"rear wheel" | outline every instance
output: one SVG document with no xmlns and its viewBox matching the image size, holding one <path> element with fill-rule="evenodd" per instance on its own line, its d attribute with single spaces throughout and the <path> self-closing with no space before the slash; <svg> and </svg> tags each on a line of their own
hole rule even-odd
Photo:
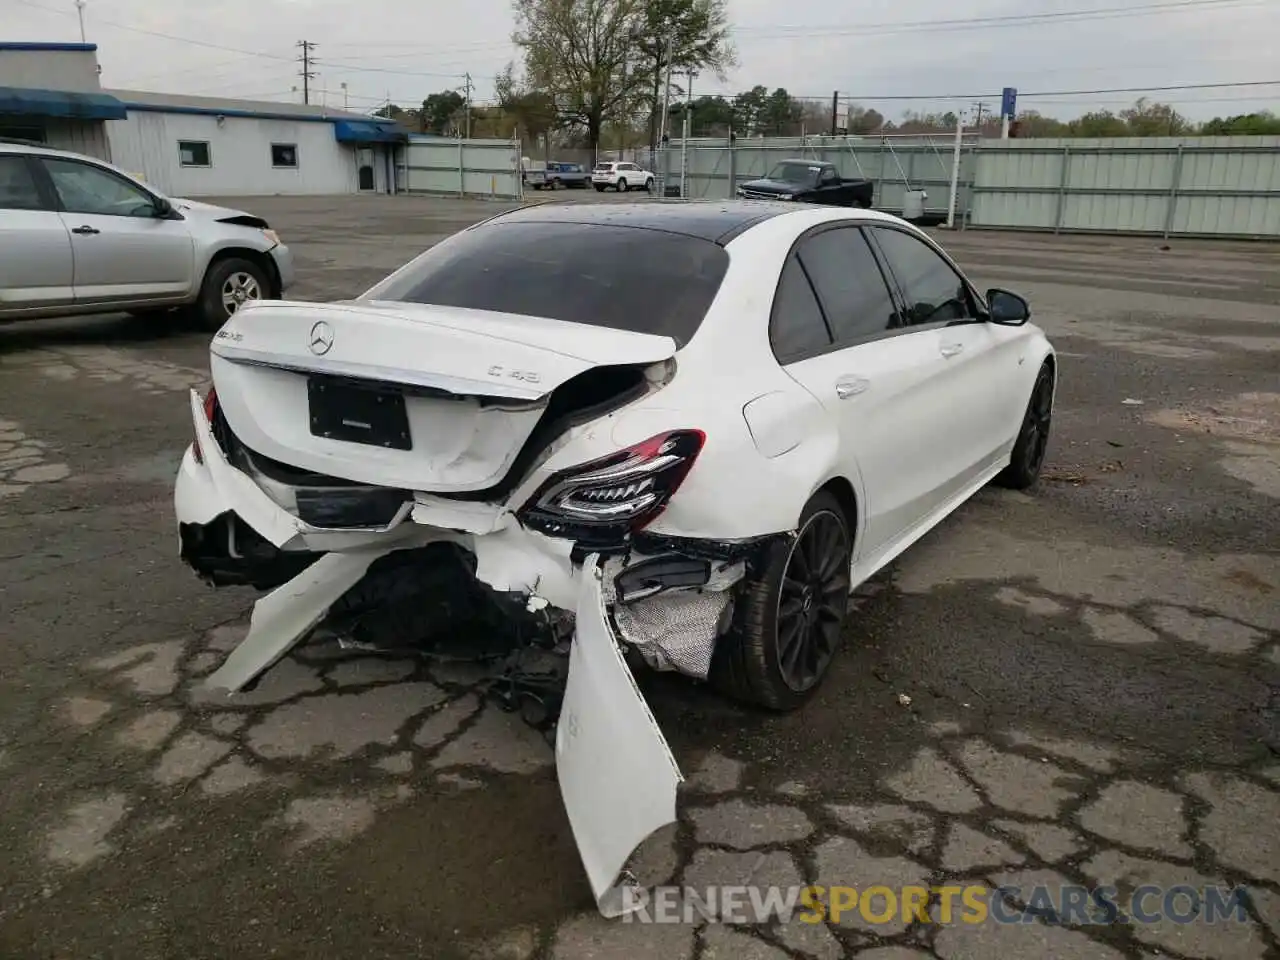
<svg viewBox="0 0 1280 960">
<path fill-rule="evenodd" d="M 992 481 L 997 485 L 1016 490 L 1027 489 L 1035 484 L 1039 477 L 1044 461 L 1051 424 L 1054 386 L 1054 374 L 1050 364 L 1046 363 L 1041 366 L 1026 409 L 1022 426 L 1012 452 L 1010 464 Z"/>
<path fill-rule="evenodd" d="M 249 260 L 236 257 L 232 257 L 212 263 L 206 274 L 199 299 L 196 304 L 197 319 L 202 329 L 213 331 L 224 325 L 245 303 L 270 296 L 268 279 L 263 268 Z"/>
<path fill-rule="evenodd" d="M 711 677 L 720 689 L 737 699 L 780 711 L 795 709 L 816 689 L 833 659 L 843 629 L 848 603 L 852 546 L 851 524 L 834 495 L 821 490 L 806 504 L 799 521 L 795 538 L 772 547 L 757 569 L 750 570 L 736 600 L 734 630 L 717 644 Z"/>
<path fill-rule="evenodd" d="M 619 178 L 616 189 L 619 193 L 626 192 L 629 190 L 627 182 L 625 178 Z"/>
<path fill-rule="evenodd" d="M 600 184 L 595 184 L 594 187 L 597 193 L 603 193 L 605 189 L 605 186 Z"/>
</svg>

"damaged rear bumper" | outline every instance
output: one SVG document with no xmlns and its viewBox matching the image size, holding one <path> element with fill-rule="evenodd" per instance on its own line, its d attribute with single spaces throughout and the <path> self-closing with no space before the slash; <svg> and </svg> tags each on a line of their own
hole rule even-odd
<svg viewBox="0 0 1280 960">
<path fill-rule="evenodd" d="M 635 650 L 651 667 L 706 678 L 717 637 L 726 633 L 735 582 L 742 577 L 757 544 L 718 544 L 639 536 L 625 555 L 580 554 L 572 542 L 527 530 L 506 510 L 486 504 L 453 502 L 421 495 L 403 504 L 383 526 L 336 529 L 316 526 L 280 504 L 280 496 L 228 461 L 194 392 L 191 401 L 197 441 L 184 457 L 174 492 L 182 557 L 212 583 L 243 583 L 270 590 L 255 603 L 247 635 L 205 683 L 232 694 L 244 688 L 314 630 L 346 594 L 371 575 L 371 567 L 391 553 L 453 543 L 474 559 L 474 578 L 494 592 L 524 596 L 530 609 L 546 605 L 574 614 L 575 626 L 555 750 L 561 792 L 578 847 L 600 911 L 609 917 L 625 911 L 626 861 L 646 836 L 674 820 L 680 770 L 624 659 L 624 646 Z"/>
</svg>

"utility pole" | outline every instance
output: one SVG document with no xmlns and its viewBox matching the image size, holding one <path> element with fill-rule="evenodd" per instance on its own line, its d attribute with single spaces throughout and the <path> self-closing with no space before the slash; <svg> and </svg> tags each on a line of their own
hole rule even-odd
<svg viewBox="0 0 1280 960">
<path fill-rule="evenodd" d="M 688 153 L 688 141 L 691 131 L 692 86 L 694 73 L 690 68 L 688 76 L 685 107 L 683 113 L 681 157 L 681 169 L 680 196 L 684 199 L 688 198 L 686 185 L 687 177 Z"/>
<path fill-rule="evenodd" d="M 673 46 L 673 36 L 669 33 L 667 38 L 666 51 L 666 80 L 663 101 L 663 109 L 659 140 L 660 144 L 665 144 L 668 138 L 668 125 L 670 100 Z"/>
<path fill-rule="evenodd" d="M 82 43 L 86 42 L 86 36 L 84 18 L 84 9 L 86 5 L 85 0 L 75 0 L 75 8 L 76 6 L 79 21 L 80 39 Z"/>
<path fill-rule="evenodd" d="M 837 136 L 838 131 L 839 91 L 833 91 L 831 109 L 831 121 L 830 134 L 833 138 Z"/>
<path fill-rule="evenodd" d="M 311 69 L 313 65 L 312 52 L 316 45 L 312 42 L 305 40 L 299 40 L 296 45 L 303 51 L 299 60 L 302 65 L 300 75 L 303 81 L 303 103 L 309 105 L 310 81 L 315 75 Z"/>
<path fill-rule="evenodd" d="M 974 104 L 976 115 L 975 125 L 977 136 L 982 137 L 982 125 L 984 117 L 988 112 L 988 109 L 984 103 L 979 102 Z"/>
<path fill-rule="evenodd" d="M 465 108 L 465 128 L 464 139 L 471 139 L 472 80 L 468 71 L 464 76 Z"/>
<path fill-rule="evenodd" d="M 343 107 L 344 111 L 349 111 L 349 103 L 348 84 L 344 80 L 340 85 L 343 95 Z"/>
</svg>

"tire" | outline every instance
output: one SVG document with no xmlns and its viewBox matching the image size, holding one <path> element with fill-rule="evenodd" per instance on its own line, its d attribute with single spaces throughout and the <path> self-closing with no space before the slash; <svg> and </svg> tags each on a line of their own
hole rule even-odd
<svg viewBox="0 0 1280 960">
<path fill-rule="evenodd" d="M 1055 380 L 1053 368 L 1047 361 L 1041 366 L 1031 393 L 1017 439 L 1012 451 L 1010 464 L 993 479 L 994 484 L 1008 489 L 1023 490 L 1030 488 L 1037 482 L 1044 462 L 1051 426 Z"/>
<path fill-rule="evenodd" d="M 836 654 L 848 607 L 850 591 L 851 523 L 835 497 L 821 490 L 804 507 L 797 526 L 797 537 L 773 545 L 766 555 L 750 567 L 735 601 L 733 630 L 716 645 L 710 679 L 723 692 L 735 699 L 776 711 L 789 711 L 801 706 L 817 688 Z M 792 646 L 782 646 L 787 624 L 780 623 L 784 606 L 793 605 L 792 622 L 799 625 L 793 643 L 800 644 L 799 656 L 806 662 L 784 668 L 784 655 Z M 816 559 L 812 582 L 805 584 L 803 591 L 790 586 L 784 591 L 784 579 L 791 583 L 812 579 L 804 571 Z"/>
<path fill-rule="evenodd" d="M 619 193 L 627 192 L 629 188 L 625 178 L 618 178 L 616 189 Z"/>
<path fill-rule="evenodd" d="M 196 319 L 201 329 L 211 332 L 221 328 L 245 300 L 266 298 L 271 295 L 266 271 L 256 263 L 236 256 L 213 262 L 206 273 L 200 295 L 195 305 Z M 244 296 L 236 298 L 232 287 L 240 288 Z M 235 302 L 228 304 L 229 298 Z"/>
<path fill-rule="evenodd" d="M 605 189 L 604 185 L 595 184 L 594 187 L 596 192 L 603 193 Z"/>
<path fill-rule="evenodd" d="M 645 183 L 645 188 L 646 192 L 652 194 L 654 190 L 655 182 L 653 177 L 647 177 Z"/>
</svg>

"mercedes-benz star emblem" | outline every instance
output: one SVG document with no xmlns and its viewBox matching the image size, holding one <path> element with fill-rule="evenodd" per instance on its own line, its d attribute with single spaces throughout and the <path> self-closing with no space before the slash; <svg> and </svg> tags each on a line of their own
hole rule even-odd
<svg viewBox="0 0 1280 960">
<path fill-rule="evenodd" d="M 332 327 L 326 321 L 317 321 L 310 330 L 309 347 L 312 353 L 318 356 L 326 355 L 333 345 L 334 335 Z"/>
</svg>

